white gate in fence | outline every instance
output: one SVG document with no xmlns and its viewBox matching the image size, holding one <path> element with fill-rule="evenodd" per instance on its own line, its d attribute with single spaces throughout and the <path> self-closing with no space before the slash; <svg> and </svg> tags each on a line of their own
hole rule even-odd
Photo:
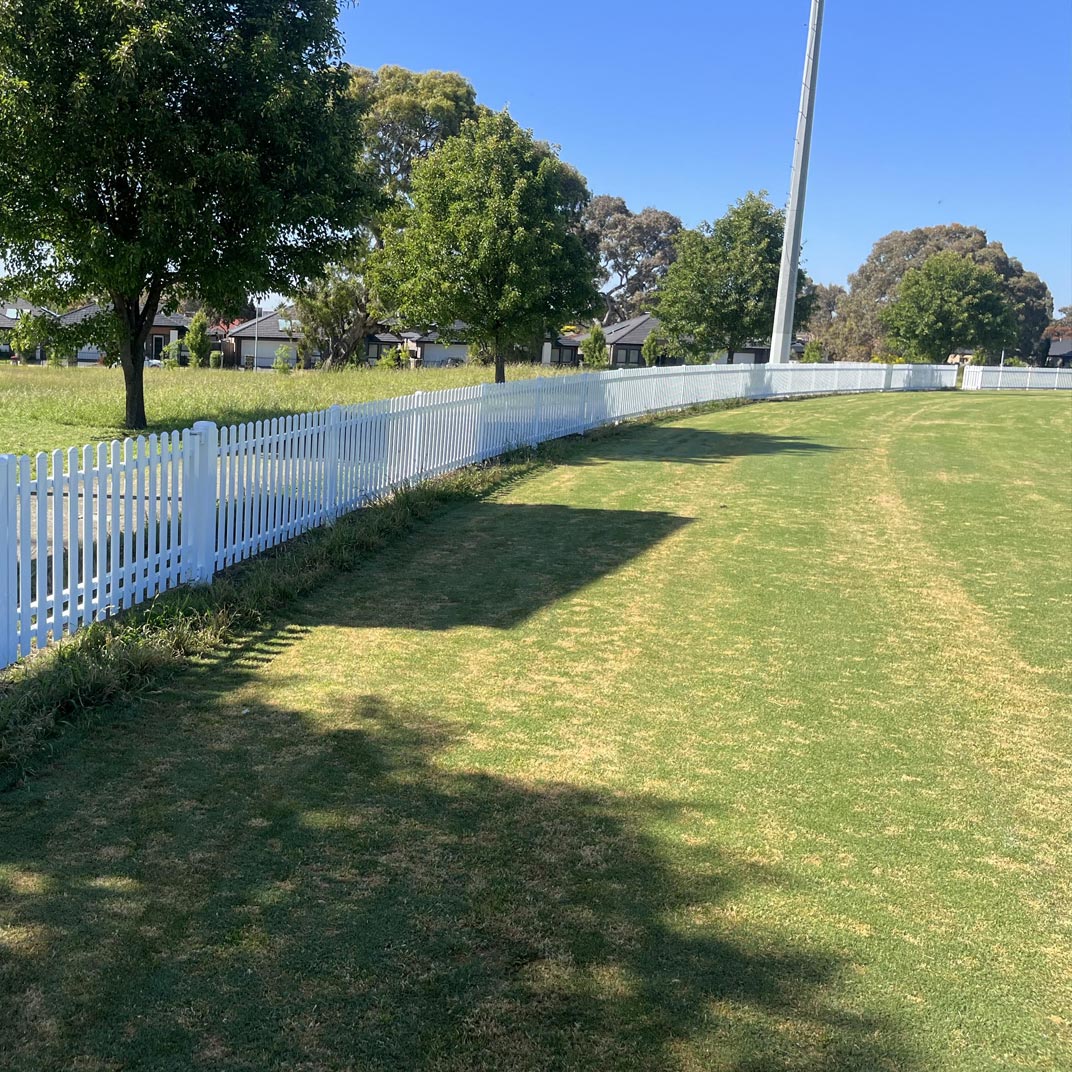
<svg viewBox="0 0 1072 1072">
<path fill-rule="evenodd" d="M 962 388 L 966 390 L 1035 390 L 1072 389 L 1072 369 L 1040 368 L 1030 367 L 969 365 L 964 368 Z"/>
<path fill-rule="evenodd" d="M 525 446 L 572 434 L 631 417 L 717 400 L 881 391 L 932 390 L 956 386 L 953 366 L 821 364 L 817 365 L 693 366 L 569 375 L 422 393 L 230 427 L 201 422 L 186 430 L 35 456 L 0 455 L 0 540 L 7 551 L 0 558 L 0 668 L 88 624 L 145 601 L 182 582 L 208 582 L 213 573 L 404 486 Z"/>
</svg>

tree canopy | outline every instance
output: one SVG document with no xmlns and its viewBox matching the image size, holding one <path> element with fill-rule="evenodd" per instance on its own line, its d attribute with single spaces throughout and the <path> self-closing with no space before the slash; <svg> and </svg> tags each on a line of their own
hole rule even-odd
<svg viewBox="0 0 1072 1072">
<path fill-rule="evenodd" d="M 889 330 L 891 343 L 908 359 L 942 364 L 957 349 L 980 349 L 994 356 L 1015 341 L 1017 332 L 1015 313 L 1008 299 L 1000 277 L 993 269 L 976 264 L 969 256 L 947 250 L 928 257 L 921 265 L 908 270 L 901 281 L 897 299 L 882 312 L 882 322 Z"/>
<path fill-rule="evenodd" d="M 837 317 L 820 332 L 824 346 L 842 359 L 868 360 L 885 349 L 887 330 L 882 317 L 883 310 L 897 299 L 899 286 L 907 271 L 922 264 L 935 253 L 949 251 L 970 257 L 975 263 L 992 268 L 999 277 L 1017 322 L 1017 337 L 1014 344 L 1024 357 L 1037 353 L 1043 334 L 1052 312 L 1053 301 L 1047 286 L 1035 273 L 1026 271 L 1018 260 L 1009 256 L 999 242 L 991 242 L 980 228 L 951 224 L 892 232 L 876 242 L 869 257 L 849 279 L 849 293 L 837 301 Z"/>
<path fill-rule="evenodd" d="M 365 155 L 372 168 L 378 184 L 391 198 L 408 197 L 414 164 L 460 131 L 463 123 L 479 114 L 474 87 L 460 73 L 437 71 L 415 72 L 399 66 L 385 65 L 374 71 L 364 68 L 350 68 L 351 90 L 362 109 Z"/>
<path fill-rule="evenodd" d="M 245 303 L 249 292 L 290 291 L 339 253 L 368 213 L 375 195 L 356 162 L 361 150 L 359 105 L 341 65 L 336 0 L 262 0 L 256 5 L 220 0 L 154 0 L 153 4 L 111 0 L 11 0 L 0 7 L 0 127 L 9 159 L 18 161 L 0 185 L 0 256 L 8 270 L 2 289 L 61 307 L 73 298 L 98 297 L 113 324 L 125 378 L 127 427 L 144 428 L 143 366 L 145 341 L 158 308 L 190 294 L 223 311 Z"/>
<path fill-rule="evenodd" d="M 654 301 L 657 315 L 673 352 L 701 359 L 724 349 L 730 354 L 753 338 L 769 338 L 773 324 L 785 215 L 768 201 L 764 193 L 749 192 L 713 224 L 701 224 L 700 229 L 680 231 L 675 238 L 676 258 L 659 284 Z M 811 299 L 806 294 L 806 276 L 799 273 L 797 321 L 803 323 L 811 312 Z"/>
<path fill-rule="evenodd" d="M 371 317 L 366 271 L 370 251 L 380 245 L 385 211 L 393 205 L 409 201 L 413 165 L 459 131 L 465 121 L 479 114 L 474 87 L 460 74 L 440 71 L 414 72 L 398 66 L 384 66 L 377 70 L 350 68 L 350 90 L 361 111 L 364 147 L 359 167 L 370 177 L 383 197 L 379 208 L 344 256 L 324 265 L 317 277 L 304 284 L 291 296 L 304 331 L 304 349 L 318 349 L 324 369 L 338 369 L 361 359 Z"/>
<path fill-rule="evenodd" d="M 640 314 L 675 255 L 673 238 L 682 228 L 681 220 L 670 213 L 649 206 L 638 213 L 631 212 L 623 198 L 601 195 L 592 199 L 584 214 L 583 225 L 586 244 L 599 260 L 606 310 L 603 323 L 616 322 Z"/>
<path fill-rule="evenodd" d="M 372 285 L 383 308 L 418 326 L 448 328 L 460 320 L 465 340 L 494 352 L 497 383 L 505 380 L 505 349 L 596 308 L 595 264 L 575 232 L 589 195 L 582 177 L 504 112 L 480 115 L 413 168 L 411 206 L 400 206 L 391 214 L 382 249 L 372 257 Z"/>
</svg>

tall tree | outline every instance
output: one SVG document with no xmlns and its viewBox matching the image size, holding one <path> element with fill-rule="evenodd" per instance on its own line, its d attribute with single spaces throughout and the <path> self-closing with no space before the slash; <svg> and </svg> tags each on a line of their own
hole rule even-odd
<svg viewBox="0 0 1072 1072">
<path fill-rule="evenodd" d="M 361 146 L 358 104 L 341 65 L 336 0 L 261 0 L 256 4 L 219 0 L 78 0 L 9 0 L 0 6 L 0 126 L 6 150 L 19 164 L 0 185 L 0 255 L 9 272 L 2 289 L 62 305 L 66 295 L 90 293 L 102 297 L 115 324 L 126 390 L 126 426 L 144 428 L 143 348 L 156 312 L 169 298 L 191 293 L 224 310 L 243 304 L 250 292 L 289 291 L 338 253 L 368 211 L 372 191 L 354 164 Z"/>
<path fill-rule="evenodd" d="M 413 165 L 458 132 L 464 122 L 479 113 L 474 87 L 459 73 L 438 71 L 416 72 L 397 66 L 385 66 L 376 71 L 363 68 L 350 68 L 350 92 L 361 109 L 365 151 L 359 165 L 383 194 L 381 206 L 345 256 L 325 266 L 321 273 L 291 295 L 305 334 L 305 346 L 320 350 L 323 369 L 339 369 L 361 358 L 371 319 L 368 288 L 365 276 L 369 252 L 381 244 L 383 213 L 392 205 L 408 202 Z"/>
<path fill-rule="evenodd" d="M 847 293 L 845 288 L 836 284 L 816 284 L 811 288 L 812 304 L 812 311 L 806 322 L 800 325 L 801 330 L 813 336 L 820 343 L 823 353 L 835 360 L 839 357 L 836 334 L 839 301 L 843 301 Z"/>
<path fill-rule="evenodd" d="M 993 269 L 979 265 L 968 256 L 948 250 L 930 256 L 922 265 L 909 269 L 902 279 L 896 301 L 882 311 L 882 321 L 889 330 L 891 343 L 909 359 L 941 364 L 958 348 L 977 348 L 994 356 L 1016 339 L 1017 329 L 1015 314 L 1000 277 Z"/>
<path fill-rule="evenodd" d="M 1055 319 L 1049 324 L 1044 333 L 1045 338 L 1049 340 L 1061 340 L 1072 339 L 1072 305 L 1059 308 L 1060 317 Z"/>
<path fill-rule="evenodd" d="M 785 215 L 768 201 L 764 193 L 751 192 L 712 225 L 702 224 L 698 230 L 683 230 L 675 237 L 676 259 L 660 282 L 654 301 L 655 310 L 673 351 L 699 360 L 724 349 L 730 354 L 752 339 L 769 338 L 773 324 Z M 796 320 L 804 323 L 810 314 L 812 302 L 804 273 L 799 274 Z"/>
<path fill-rule="evenodd" d="M 876 242 L 867 260 L 849 279 L 850 291 L 837 305 L 837 322 L 832 331 L 832 346 L 843 359 L 868 360 L 885 349 L 886 329 L 881 316 L 883 310 L 896 300 L 901 280 L 909 269 L 922 264 L 935 253 L 949 251 L 969 256 L 977 263 L 993 268 L 1001 278 L 1018 323 L 1017 345 L 1024 357 L 1036 352 L 1052 309 L 1052 298 L 1046 286 L 1038 276 L 1025 270 L 1019 261 L 1008 256 L 1000 243 L 988 241 L 986 233 L 978 227 L 951 224 L 892 232 Z"/>
<path fill-rule="evenodd" d="M 414 164 L 459 132 L 464 122 L 477 116 L 479 111 L 474 88 L 460 73 L 434 70 L 418 72 L 386 64 L 375 71 L 364 68 L 351 68 L 351 91 L 362 108 L 366 158 L 372 166 L 379 184 L 391 198 L 408 198 Z"/>
<path fill-rule="evenodd" d="M 598 297 L 594 281 L 596 266 L 575 231 L 587 199 L 587 189 L 581 176 L 504 113 L 488 113 L 465 124 L 461 132 L 415 166 L 412 179 L 412 206 L 397 209 L 371 266 L 373 286 L 381 306 L 418 325 L 443 327 L 463 321 L 465 340 L 494 352 L 496 382 L 505 382 L 505 349 L 596 308 Z"/>
<path fill-rule="evenodd" d="M 616 322 L 639 314 L 675 256 L 674 237 L 682 228 L 681 219 L 667 212 L 648 206 L 638 213 L 631 212 L 623 198 L 601 195 L 592 199 L 585 212 L 583 223 L 585 242 L 599 259 L 606 311 L 603 320 L 604 324 Z"/>
</svg>

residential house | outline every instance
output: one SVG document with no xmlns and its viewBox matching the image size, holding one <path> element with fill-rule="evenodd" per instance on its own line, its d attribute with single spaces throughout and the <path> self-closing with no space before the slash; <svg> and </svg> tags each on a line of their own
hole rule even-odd
<svg viewBox="0 0 1072 1072">
<path fill-rule="evenodd" d="M 277 351 L 283 346 L 286 350 L 286 359 L 292 367 L 296 365 L 298 345 L 303 337 L 299 321 L 294 317 L 293 310 L 284 307 L 278 310 L 262 313 L 249 320 L 236 324 L 229 329 L 223 340 L 223 366 L 250 369 L 270 369 L 277 361 Z"/>
<path fill-rule="evenodd" d="M 603 328 L 607 343 L 608 364 L 611 369 L 644 367 L 646 362 L 642 352 L 643 346 L 648 336 L 659 330 L 659 321 L 649 312 Z M 565 337 L 565 340 L 579 347 L 588 336 L 588 331 Z M 660 358 L 658 365 L 671 365 L 684 363 L 681 358 Z"/>
<path fill-rule="evenodd" d="M 1065 368 L 1072 367 L 1072 339 L 1051 339 L 1048 354 L 1044 364 L 1049 367 Z"/>
<path fill-rule="evenodd" d="M 147 360 L 160 360 L 165 346 L 184 339 L 191 318 L 182 314 L 158 311 L 155 317 L 146 342 L 145 356 Z M 58 321 L 64 325 L 77 325 L 99 314 L 102 310 L 100 303 L 92 302 L 76 308 L 58 316 Z M 99 343 L 92 342 L 84 344 L 76 353 L 78 365 L 103 363 L 103 350 Z"/>
<path fill-rule="evenodd" d="M 440 367 L 452 364 L 461 364 L 468 361 L 468 344 L 459 338 L 466 326 L 460 322 L 456 322 L 443 332 L 434 329 L 426 332 L 408 331 L 401 333 L 402 344 L 419 364 L 426 367 Z"/>
<path fill-rule="evenodd" d="M 580 364 L 580 335 L 563 335 L 546 340 L 543 345 L 541 361 L 544 365 L 567 366 L 576 366 Z"/>
</svg>

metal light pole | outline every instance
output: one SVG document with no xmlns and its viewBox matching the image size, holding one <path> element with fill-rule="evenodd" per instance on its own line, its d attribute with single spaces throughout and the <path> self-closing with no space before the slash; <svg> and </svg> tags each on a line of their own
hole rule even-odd
<svg viewBox="0 0 1072 1072">
<path fill-rule="evenodd" d="M 789 199 L 783 245 L 770 359 L 772 363 L 786 363 L 790 358 L 804 208 L 812 133 L 812 126 L 823 18 L 824 0 L 812 0 L 810 21 Z"/>
</svg>

